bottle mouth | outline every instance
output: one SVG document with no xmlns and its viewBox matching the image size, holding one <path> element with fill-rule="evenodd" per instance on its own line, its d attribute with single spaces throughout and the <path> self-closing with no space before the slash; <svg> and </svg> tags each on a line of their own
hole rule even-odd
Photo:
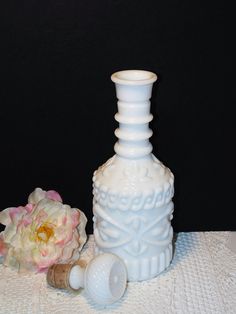
<svg viewBox="0 0 236 314">
<path fill-rule="evenodd" d="M 123 71 L 116 72 L 111 76 L 111 80 L 115 83 L 123 85 L 145 85 L 154 83 L 157 79 L 157 75 L 154 73 L 149 71 L 141 70 L 125 70 Z"/>
</svg>

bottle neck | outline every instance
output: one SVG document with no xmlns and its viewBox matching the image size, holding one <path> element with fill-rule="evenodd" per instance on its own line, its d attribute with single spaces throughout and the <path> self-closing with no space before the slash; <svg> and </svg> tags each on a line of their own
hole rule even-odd
<svg viewBox="0 0 236 314">
<path fill-rule="evenodd" d="M 114 147 L 116 154 L 124 158 L 135 159 L 144 157 L 148 155 L 152 152 L 152 146 L 149 139 L 152 135 L 152 131 L 149 127 L 149 123 L 153 117 L 150 113 L 150 100 L 135 101 L 122 99 L 118 101 L 118 112 L 115 116 L 115 120 L 119 122 L 119 128 L 115 129 L 115 134 L 118 139 Z"/>
</svg>

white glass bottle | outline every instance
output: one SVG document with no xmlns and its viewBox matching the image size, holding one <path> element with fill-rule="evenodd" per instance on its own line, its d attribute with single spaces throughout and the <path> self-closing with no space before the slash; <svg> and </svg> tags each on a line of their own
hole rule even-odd
<svg viewBox="0 0 236 314">
<path fill-rule="evenodd" d="M 174 177 L 170 170 L 161 163 L 152 153 L 152 146 L 148 139 L 152 136 L 152 132 L 149 128 L 149 123 L 152 119 L 150 112 L 150 101 L 152 90 L 152 86 L 158 77 L 154 73 L 140 70 L 128 70 L 114 73 L 111 78 L 115 84 L 118 101 L 118 112 L 114 117 L 119 123 L 119 128 L 114 131 L 118 139 L 114 147 L 116 154 L 94 172 L 93 181 L 93 193 L 94 233 L 96 248 L 96 254 L 103 252 L 111 252 L 122 258 L 126 265 L 129 281 L 140 281 L 149 279 L 159 274 L 170 264 L 172 257 L 172 246 L 173 230 L 171 226 L 173 207 L 172 199 L 174 192 Z"/>
</svg>

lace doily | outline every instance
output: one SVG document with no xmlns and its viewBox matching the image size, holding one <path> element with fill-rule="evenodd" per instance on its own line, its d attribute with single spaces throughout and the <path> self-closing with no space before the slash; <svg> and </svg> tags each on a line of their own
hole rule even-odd
<svg viewBox="0 0 236 314">
<path fill-rule="evenodd" d="M 47 285 L 45 274 L 27 275 L 20 275 L 15 271 L 0 265 L 0 313 L 5 314 L 9 313 L 30 314 L 38 313 L 42 314 L 51 313 L 63 314 L 76 313 L 88 314 L 97 313 L 108 313 L 163 314 L 176 314 L 205 313 L 210 314 L 225 313 L 236 313 L 236 254 L 227 247 L 229 232 L 193 232 L 191 233 L 179 233 L 175 245 L 174 259 L 168 269 L 156 278 L 143 282 L 129 283 L 123 298 L 113 305 L 105 307 L 98 306 L 91 301 L 83 290 L 77 293 L 54 289 Z M 93 255 L 94 241 L 92 235 L 84 248 L 82 254 L 83 259 L 89 261 Z"/>
</svg>

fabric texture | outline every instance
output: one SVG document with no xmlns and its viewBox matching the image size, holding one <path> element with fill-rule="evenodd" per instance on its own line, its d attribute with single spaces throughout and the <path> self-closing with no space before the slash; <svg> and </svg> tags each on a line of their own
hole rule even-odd
<svg viewBox="0 0 236 314">
<path fill-rule="evenodd" d="M 126 292 L 120 301 L 107 307 L 98 306 L 89 299 L 84 290 L 76 293 L 52 288 L 46 283 L 46 274 L 19 274 L 15 271 L 0 265 L 0 314 L 15 313 L 23 314 L 46 313 L 69 313 L 120 313 L 151 314 L 157 313 L 176 314 L 203 313 L 212 314 L 222 313 L 227 314 L 236 312 L 236 254 L 228 248 L 227 244 L 230 232 L 192 232 L 176 234 L 174 257 L 169 268 L 157 277 L 148 281 L 128 283 Z M 81 258 L 88 261 L 93 257 L 94 245 L 94 239 L 91 235 L 83 250 Z"/>
</svg>

